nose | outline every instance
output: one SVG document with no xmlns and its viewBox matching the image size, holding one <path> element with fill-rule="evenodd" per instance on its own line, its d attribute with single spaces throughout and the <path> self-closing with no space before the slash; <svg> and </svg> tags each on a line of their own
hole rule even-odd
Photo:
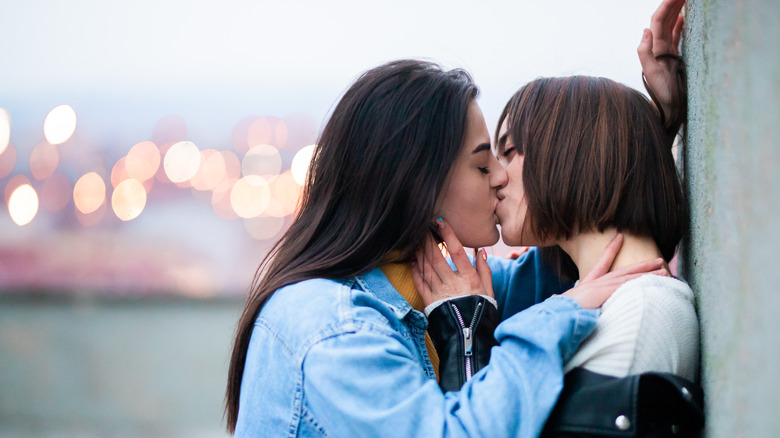
<svg viewBox="0 0 780 438">
<path fill-rule="evenodd" d="M 499 189 L 504 187 L 507 183 L 508 178 L 506 170 L 498 161 L 494 156 L 493 160 L 492 167 L 490 175 L 491 176 L 490 180 L 491 188 L 495 189 Z"/>
</svg>

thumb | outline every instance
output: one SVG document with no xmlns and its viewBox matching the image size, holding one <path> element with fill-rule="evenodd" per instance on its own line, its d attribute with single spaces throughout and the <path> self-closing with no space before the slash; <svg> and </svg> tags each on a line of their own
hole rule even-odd
<svg viewBox="0 0 780 438">
<path fill-rule="evenodd" d="M 486 260 L 486 253 L 484 249 L 480 249 L 477 255 L 475 263 L 477 272 L 484 289 L 485 294 L 491 297 L 494 297 L 492 286 L 492 273 L 489 265 Z"/>
</svg>

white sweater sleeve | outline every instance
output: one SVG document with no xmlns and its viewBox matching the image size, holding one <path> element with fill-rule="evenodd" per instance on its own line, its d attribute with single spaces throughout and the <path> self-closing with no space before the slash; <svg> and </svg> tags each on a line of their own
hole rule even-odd
<svg viewBox="0 0 780 438">
<path fill-rule="evenodd" d="M 578 350 L 564 367 L 564 372 L 580 366 L 594 372 L 620 377 L 651 371 L 668 372 L 695 380 L 698 361 L 698 323 L 693 302 L 693 292 L 684 282 L 671 278 L 652 275 L 646 275 L 623 284 L 604 304 L 595 331 L 583 342 Z"/>
</svg>

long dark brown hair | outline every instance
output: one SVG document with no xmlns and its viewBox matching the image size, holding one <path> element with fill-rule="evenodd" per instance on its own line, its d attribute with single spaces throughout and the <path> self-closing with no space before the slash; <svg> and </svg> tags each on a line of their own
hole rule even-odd
<svg viewBox="0 0 780 438">
<path fill-rule="evenodd" d="M 537 79 L 522 87 L 508 103 L 501 118 L 508 121 L 507 126 L 518 153 L 524 156 L 522 179 L 528 208 L 524 224 L 541 240 L 568 238 L 578 232 L 595 230 L 602 231 L 613 226 L 619 231 L 652 238 L 667 261 L 671 259 L 688 223 L 688 209 L 671 150 L 674 135 L 682 120 L 666 120 L 639 91 L 605 78 L 575 76 Z M 566 279 L 577 279 L 577 268 L 565 252 L 558 247 L 542 248 L 542 255 L 550 261 Z"/>
<path fill-rule="evenodd" d="M 346 92 L 334 109 L 321 134 L 310 165 L 299 211 L 290 227 L 260 264 L 236 332 L 229 369 L 226 396 L 227 429 L 234 433 L 239 409 L 239 396 L 247 351 L 255 319 L 270 296 L 281 287 L 312 278 L 343 278 L 363 273 L 386 261 L 391 252 L 399 261 L 411 257 L 424 238 L 434 217 L 437 199 L 464 140 L 469 103 L 477 97 L 478 89 L 465 71 L 458 69 L 448 71 L 433 63 L 414 60 L 400 60 L 381 65 L 362 74 Z"/>
</svg>

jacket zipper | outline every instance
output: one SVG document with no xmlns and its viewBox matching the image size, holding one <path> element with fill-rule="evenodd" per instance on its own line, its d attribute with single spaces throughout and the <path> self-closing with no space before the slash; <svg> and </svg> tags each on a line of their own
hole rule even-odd
<svg viewBox="0 0 780 438">
<path fill-rule="evenodd" d="M 463 319 L 456 305 L 452 303 L 450 303 L 455 313 L 463 333 L 464 341 L 465 367 L 465 380 L 468 381 L 472 376 L 472 356 L 473 338 L 472 338 L 474 327 L 477 321 L 482 302 L 479 302 L 475 310 L 474 315 L 470 324 L 469 327 L 466 327 Z"/>
</svg>

